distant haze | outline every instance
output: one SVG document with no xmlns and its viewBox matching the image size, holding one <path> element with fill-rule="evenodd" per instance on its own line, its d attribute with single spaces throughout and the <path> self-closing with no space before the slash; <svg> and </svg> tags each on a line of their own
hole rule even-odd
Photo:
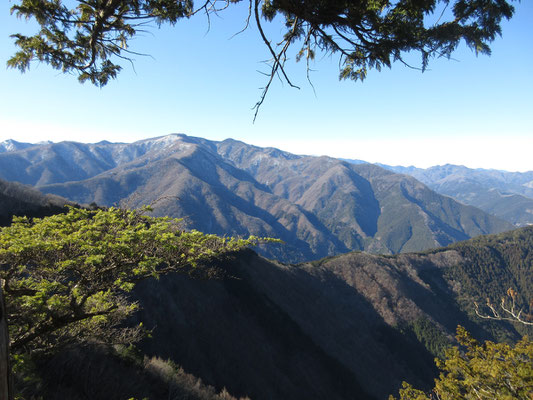
<svg viewBox="0 0 533 400">
<path fill-rule="evenodd" d="M 370 134 L 368 139 L 358 139 L 328 140 L 327 135 L 321 140 L 299 141 L 286 140 L 275 145 L 266 140 L 258 140 L 255 144 L 262 146 L 273 146 L 296 154 L 325 155 L 341 158 L 358 159 L 373 163 L 381 163 L 390 165 L 413 166 L 421 168 L 427 168 L 432 166 L 449 164 L 462 165 L 472 168 L 497 169 L 508 171 L 524 172 L 533 170 L 533 159 L 530 154 L 533 147 L 533 132 L 531 137 L 510 136 L 506 137 L 472 137 L 462 138 L 455 135 L 443 136 L 411 137 L 392 136 L 386 139 L 372 139 Z"/>
</svg>

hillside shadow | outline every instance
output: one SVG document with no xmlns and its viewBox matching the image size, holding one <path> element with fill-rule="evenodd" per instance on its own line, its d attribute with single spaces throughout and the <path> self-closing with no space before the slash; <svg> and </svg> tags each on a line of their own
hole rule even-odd
<svg viewBox="0 0 533 400">
<path fill-rule="evenodd" d="M 161 278 L 158 282 L 142 282 L 135 291 L 143 306 L 137 317 L 153 330 L 152 338 L 144 341 L 142 347 L 148 354 L 170 359 L 179 364 L 186 370 L 219 390 L 226 387 L 230 393 L 255 399 L 372 399 L 361 388 L 355 375 L 337 360 L 325 352 L 275 303 L 254 288 L 246 278 L 235 275 L 236 271 L 227 265 L 217 265 L 226 271 L 226 278 L 219 280 L 200 280 L 177 274 Z"/>
<path fill-rule="evenodd" d="M 380 398 L 386 398 L 389 394 L 396 393 L 404 380 L 423 388 L 429 388 L 437 374 L 432 355 L 411 335 L 407 335 L 385 323 L 372 304 L 352 286 L 330 271 L 315 267 L 316 271 L 305 270 L 301 267 L 286 267 L 282 270 L 274 264 L 263 261 L 262 268 L 258 268 L 254 261 L 246 269 L 254 286 L 278 305 L 328 354 L 338 360 L 355 374 L 365 389 Z"/>
<path fill-rule="evenodd" d="M 225 278 L 220 280 L 196 280 L 184 275 L 165 276 L 157 282 L 142 282 L 135 291 L 141 302 L 142 310 L 137 317 L 153 330 L 153 338 L 143 342 L 143 349 L 149 354 L 171 359 L 219 390 L 225 386 L 232 394 L 257 399 L 283 398 L 300 399 L 369 399 L 371 394 L 378 398 L 385 398 L 388 394 L 397 392 L 402 380 L 408 381 L 419 387 L 429 387 L 435 375 L 433 358 L 416 339 L 387 325 L 368 301 L 353 288 L 330 272 L 322 270 L 314 274 L 300 267 L 281 266 L 258 257 L 255 253 L 248 251 L 239 254 L 236 259 L 216 264 L 224 271 Z"/>
</svg>

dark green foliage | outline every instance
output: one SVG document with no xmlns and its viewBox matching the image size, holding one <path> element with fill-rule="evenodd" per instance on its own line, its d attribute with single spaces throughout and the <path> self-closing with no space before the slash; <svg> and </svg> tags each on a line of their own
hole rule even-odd
<svg viewBox="0 0 533 400">
<path fill-rule="evenodd" d="M 400 391 L 400 400 L 428 400 L 436 398 L 440 400 L 454 400 L 458 399 L 473 400 L 530 400 L 533 396 L 533 344 L 526 336 L 513 346 L 488 341 L 482 344 L 475 340 L 463 327 L 459 326 L 457 330 L 457 339 L 463 348 L 453 347 L 446 351 L 446 357 L 444 361 L 437 360 L 437 364 L 441 372 L 439 378 L 435 380 L 435 386 L 431 393 L 427 394 L 420 390 L 415 389 L 410 385 L 404 382 L 403 387 Z M 388 400 L 395 400 L 391 395 Z"/>
<path fill-rule="evenodd" d="M 455 244 L 450 247 L 456 250 L 464 257 L 464 261 L 452 268 L 444 270 L 446 278 L 461 285 L 463 295 L 459 296 L 458 301 L 473 314 L 473 301 L 483 306 L 488 301 L 492 304 L 499 305 L 502 298 L 507 296 L 507 289 L 512 288 L 516 293 L 516 305 L 523 310 L 524 316 L 532 313 L 531 306 L 533 287 L 533 227 L 527 227 L 510 232 L 498 235 L 481 236 L 470 241 Z M 498 340 L 504 340 L 507 336 L 497 324 L 491 324 L 493 332 Z M 532 334 L 532 330 L 521 324 L 515 324 L 515 328 L 521 332 Z"/>
<path fill-rule="evenodd" d="M 445 349 L 451 345 L 450 339 L 445 336 L 442 331 L 435 326 L 431 321 L 423 317 L 413 321 L 411 327 L 418 340 L 422 343 L 429 352 L 436 357 L 443 358 L 445 353 Z"/>
<path fill-rule="evenodd" d="M 127 43 L 136 33 L 136 26 L 147 16 L 159 23 L 166 22 L 173 23 L 192 12 L 192 2 L 178 0 L 139 1 L 119 0 L 101 1 L 97 0 L 81 1 L 72 9 L 61 1 L 43 1 L 23 0 L 11 9 L 17 16 L 27 18 L 34 17 L 41 27 L 40 33 L 30 37 L 19 34 L 13 35 L 16 44 L 20 49 L 13 58 L 8 61 L 8 65 L 25 71 L 32 60 L 42 61 L 63 72 L 77 71 L 81 82 L 89 80 L 94 84 L 103 86 L 120 71 L 121 67 L 111 62 L 110 57 L 120 57 L 122 53 L 128 53 Z"/>
<path fill-rule="evenodd" d="M 402 61 L 405 53 L 417 51 L 421 56 L 421 69 L 425 70 L 431 57 L 449 57 L 462 40 L 477 53 L 490 54 L 489 44 L 501 33 L 500 24 L 503 18 L 510 18 L 515 10 L 506 0 L 456 0 L 451 2 L 440 0 L 408 1 L 391 2 L 384 0 L 357 1 L 341 0 L 328 1 L 314 0 L 297 1 L 287 0 L 249 0 L 250 12 L 259 29 L 260 35 L 273 57 L 270 81 L 279 71 L 290 84 L 283 65 L 289 48 L 295 45 L 300 47 L 296 52 L 296 59 L 313 60 L 317 52 L 340 55 L 340 79 L 363 80 L 370 69 L 380 70 L 398 60 Z M 68 2 L 60 0 L 19 0 L 12 8 L 12 12 L 23 18 L 35 18 L 41 29 L 35 36 L 13 35 L 20 50 L 8 61 L 8 66 L 25 71 L 33 60 L 44 62 L 63 72 L 76 72 L 82 82 L 87 80 L 102 87 L 122 69 L 116 62 L 132 53 L 128 48 L 128 43 L 137 33 L 140 25 L 148 21 L 173 24 L 198 12 L 215 13 L 241 0 L 219 0 L 207 1 L 196 8 L 191 0 L 92 0 Z M 273 49 L 262 28 L 264 21 L 272 21 L 277 14 L 284 18 L 286 29 L 281 40 L 275 40 L 280 49 Z"/>
<path fill-rule="evenodd" d="M 12 353 L 22 353 L 50 350 L 71 343 L 99 340 L 103 342 L 127 343 L 140 339 L 141 328 L 122 328 L 120 323 L 137 308 L 126 296 L 138 281 L 174 271 L 185 271 L 196 266 L 199 262 L 234 251 L 257 242 L 254 237 L 247 240 L 221 238 L 196 231 L 186 232 L 179 228 L 179 221 L 168 218 L 151 218 L 136 212 L 112 208 L 108 209 L 88 210 L 70 208 L 67 214 L 61 214 L 41 219 L 36 218 L 16 217 L 11 226 L 0 229 L 0 277 L 3 281 Z"/>
</svg>

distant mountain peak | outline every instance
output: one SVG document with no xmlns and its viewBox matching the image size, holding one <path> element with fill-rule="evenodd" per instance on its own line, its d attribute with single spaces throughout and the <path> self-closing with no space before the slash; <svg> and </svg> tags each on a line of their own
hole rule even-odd
<svg viewBox="0 0 533 400">
<path fill-rule="evenodd" d="M 184 134 L 176 133 L 171 133 L 171 134 L 150 138 L 139 140 L 133 143 L 133 144 L 140 143 L 146 143 L 148 142 L 152 143 L 171 144 L 175 143 L 175 142 L 183 139 L 188 138 L 188 136 Z"/>
<path fill-rule="evenodd" d="M 509 172 L 495 169 L 471 168 L 462 165 L 446 164 L 441 166 L 433 166 L 427 169 L 383 166 L 393 171 L 410 175 L 427 185 L 438 193 L 451 197 L 465 204 L 478 207 L 488 213 L 509 221 L 518 227 L 533 224 L 533 216 L 527 211 L 533 208 L 533 171 L 525 172 Z"/>
<path fill-rule="evenodd" d="M 15 140 L 11 139 L 7 139 L 7 140 L 0 142 L 0 153 L 8 152 L 12 152 L 24 149 L 33 146 L 31 143 L 19 142 Z"/>
<path fill-rule="evenodd" d="M 7 139 L 7 140 L 0 142 L 0 147 L 4 149 L 4 151 L 13 151 L 16 146 L 20 144 L 20 143 L 12 139 Z"/>
</svg>

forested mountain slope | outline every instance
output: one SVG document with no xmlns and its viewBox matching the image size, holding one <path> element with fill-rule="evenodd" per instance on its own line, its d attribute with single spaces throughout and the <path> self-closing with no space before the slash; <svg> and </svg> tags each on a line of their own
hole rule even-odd
<svg viewBox="0 0 533 400">
<path fill-rule="evenodd" d="M 24 185 L 14 182 L 10 182 L 0 179 L 0 226 L 4 226 L 10 224 L 13 216 L 43 217 L 55 214 L 64 210 L 64 206 L 68 204 L 74 205 L 65 199 L 55 195 L 44 195 L 39 191 L 30 186 Z"/>
<path fill-rule="evenodd" d="M 286 244 L 259 249 L 264 255 L 281 260 L 294 262 L 343 253 L 352 250 L 363 250 L 378 253 L 394 253 L 421 250 L 445 245 L 481 234 L 493 233 L 513 229 L 512 225 L 472 207 L 465 206 L 433 192 L 415 179 L 387 171 L 377 166 L 367 164 L 355 165 L 328 157 L 299 156 L 271 148 L 260 148 L 230 139 L 218 142 L 181 135 L 171 135 L 127 144 L 104 143 L 86 144 L 67 142 L 40 145 L 0 154 L 0 177 L 34 185 L 44 192 L 60 195 L 77 202 L 134 207 L 154 203 L 154 214 L 184 218 L 185 227 L 222 235 L 254 235 L 281 238 Z"/>
<path fill-rule="evenodd" d="M 436 373 L 432 358 L 442 355 L 444 348 L 452 343 L 456 325 L 462 324 L 479 339 L 516 340 L 523 333 L 522 326 L 483 320 L 475 316 L 473 301 L 484 302 L 488 295 L 495 304 L 510 286 L 522 295 L 521 304 L 533 288 L 533 228 L 471 240 L 423 253 L 380 256 L 356 252 L 309 263 L 290 265 L 269 261 L 248 250 L 236 255 L 231 259 L 209 265 L 218 271 L 218 278 L 207 280 L 192 276 L 175 274 L 139 284 L 134 293 L 142 306 L 134 322 L 142 320 L 151 331 L 151 336 L 138 346 L 148 359 L 155 357 L 170 360 L 219 391 L 225 388 L 235 396 L 248 396 L 253 399 L 291 398 L 298 399 L 386 399 L 389 393 L 396 393 L 403 379 L 421 387 L 431 387 Z M 67 374 L 73 386 L 79 378 L 74 367 Z M 50 390 L 54 390 L 54 374 L 62 376 L 59 369 L 50 374 Z M 78 388 L 81 393 L 94 385 L 89 378 L 85 388 Z"/>
<path fill-rule="evenodd" d="M 463 166 L 445 165 L 424 169 L 412 167 L 397 167 L 383 166 L 393 171 L 410 175 L 427 185 L 438 193 L 450 196 L 462 203 L 472 205 L 492 214 L 511 222 L 517 226 L 523 226 L 533 224 L 533 172 L 511 172 L 481 169 L 471 169 Z"/>
<path fill-rule="evenodd" d="M 510 323 L 488 322 L 475 316 L 473 301 L 483 303 L 487 296 L 496 304 L 510 286 L 522 295 L 520 302 L 527 305 L 527 296 L 533 293 L 533 227 L 505 234 L 475 239 L 425 253 L 415 253 L 384 257 L 356 252 L 316 262 L 293 266 L 275 263 L 258 257 L 252 252 L 241 253 L 233 262 L 222 265 L 227 274 L 223 280 L 205 282 L 192 280 L 184 276 L 176 276 L 163 280 L 161 290 L 154 290 L 156 283 L 145 282 L 137 291 L 144 308 L 141 318 L 154 328 L 154 338 L 145 342 L 144 348 L 149 354 L 170 357 L 191 372 L 217 387 L 226 386 L 231 393 L 259 398 L 322 398 L 320 385 L 326 385 L 329 374 L 316 373 L 317 363 L 336 376 L 336 392 L 331 389 L 331 399 L 341 395 L 337 391 L 356 381 L 364 391 L 381 399 L 396 391 L 402 380 L 427 385 L 433 384 L 433 356 L 440 354 L 452 337 L 458 324 L 465 326 L 479 339 L 516 339 L 521 336 Z M 335 367 L 328 364 L 332 360 L 339 364 Z"/>
<path fill-rule="evenodd" d="M 456 324 L 462 324 L 479 339 L 514 340 L 527 331 L 520 325 L 482 320 L 475 315 L 473 302 L 484 303 L 487 295 L 495 305 L 511 286 L 519 295 L 518 302 L 526 307 L 523 314 L 532 313 L 527 308 L 528 298 L 533 291 L 533 226 L 498 235 L 484 236 L 426 252 L 384 256 L 356 252 L 297 265 L 289 265 L 267 260 L 248 250 L 198 268 L 197 273 L 168 275 L 158 280 L 141 282 L 133 292 L 141 307 L 131 324 L 142 321 L 152 334 L 139 345 L 140 351 L 102 347 L 76 348 L 39 361 L 40 379 L 26 382 L 25 395 L 38 394 L 46 398 L 99 399 L 132 397 L 158 399 L 178 398 L 231 399 L 224 388 L 234 396 L 258 399 L 282 398 L 385 399 L 389 393 L 396 393 L 403 379 L 419 387 L 431 387 L 435 371 L 433 361 L 452 340 Z M 19 185 L 6 185 L 23 193 Z M 205 267 L 217 273 L 203 274 Z M 205 276 L 217 277 L 206 281 Z"/>
</svg>

